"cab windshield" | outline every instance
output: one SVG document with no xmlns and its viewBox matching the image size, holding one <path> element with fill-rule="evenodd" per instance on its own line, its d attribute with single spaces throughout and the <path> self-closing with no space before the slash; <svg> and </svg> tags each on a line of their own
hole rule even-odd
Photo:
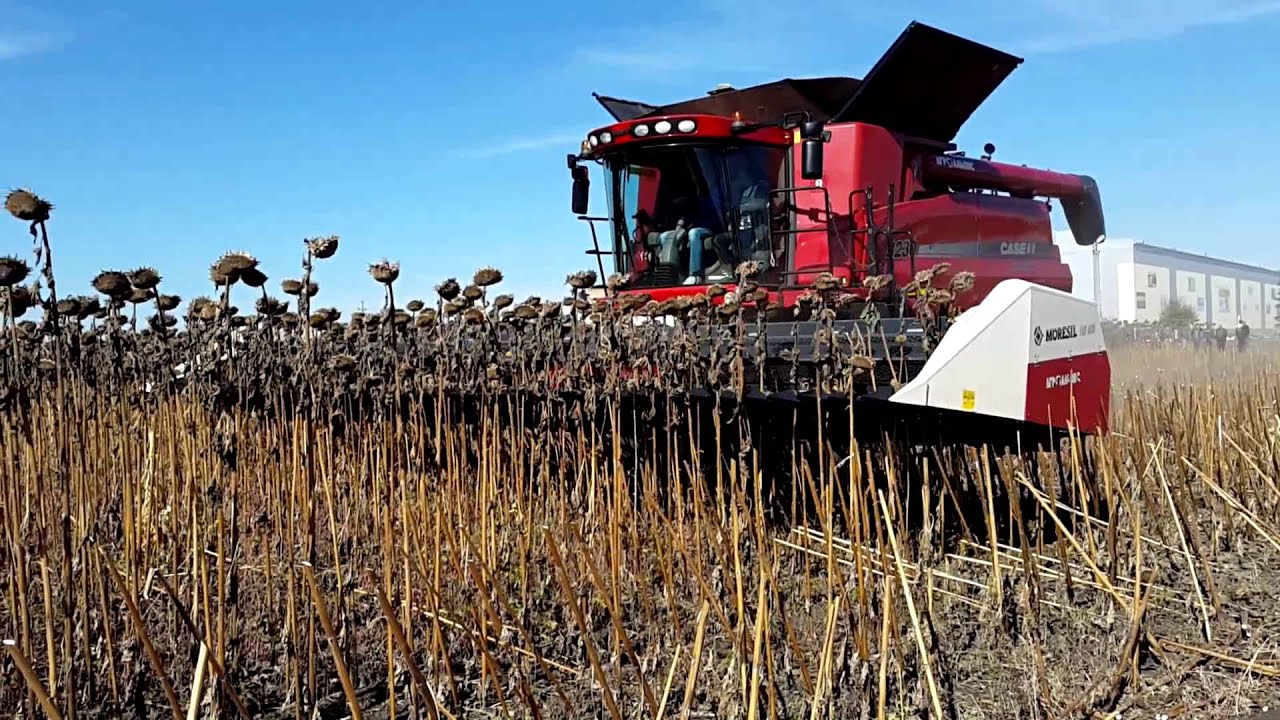
<svg viewBox="0 0 1280 720">
<path fill-rule="evenodd" d="M 772 211 L 785 206 L 780 195 L 771 196 L 771 192 L 785 186 L 786 148 L 751 144 L 733 146 L 681 144 L 627 150 L 606 159 L 609 201 L 617 271 L 629 279 L 629 287 L 663 287 L 712 283 L 731 280 L 738 263 L 753 259 L 763 266 L 762 282 L 776 281 L 784 266 L 785 234 L 769 232 L 787 219 L 786 214 Z"/>
</svg>

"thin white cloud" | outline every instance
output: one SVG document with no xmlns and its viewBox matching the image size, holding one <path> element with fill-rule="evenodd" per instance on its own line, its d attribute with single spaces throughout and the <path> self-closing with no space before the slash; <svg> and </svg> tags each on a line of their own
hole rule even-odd
<svg viewBox="0 0 1280 720">
<path fill-rule="evenodd" d="M 677 72 L 796 75 L 795 67 L 838 64 L 860 57 L 867 48 L 855 45 L 833 51 L 832 41 L 843 27 L 857 26 L 859 37 L 883 49 L 910 20 L 919 20 L 1024 56 L 1173 37 L 1201 27 L 1239 23 L 1280 13 L 1280 0 L 1036 0 L 1011 6 L 991 0 L 952 0 L 941 11 L 936 4 L 910 1 L 888 8 L 838 0 L 814 0 L 799 4 L 778 3 L 774 0 L 703 0 L 693 5 L 688 16 L 662 25 L 630 27 L 617 43 L 590 46 L 575 53 L 575 68 L 598 66 L 648 75 L 657 81 Z"/>
<path fill-rule="evenodd" d="M 1280 13 L 1280 0 L 1042 0 L 1043 8 L 1055 26 L 1068 28 L 1048 35 L 1031 36 L 1016 46 L 1015 51 L 1031 54 L 1038 54 L 1076 50 L 1102 45 L 1162 39 L 1177 36 L 1201 27 L 1235 24 Z"/>
<path fill-rule="evenodd" d="M 577 150 L 585 136 L 585 132 L 564 132 L 530 137 L 512 137 L 491 143 L 475 145 L 462 151 L 459 156 L 468 159 L 486 159 L 506 156 L 524 152 L 541 150 L 557 146 L 567 147 L 566 153 Z"/>
<path fill-rule="evenodd" d="M 47 33 L 22 33 L 7 31 L 0 35 L 0 61 L 8 60 L 54 50 L 62 46 L 67 40 L 66 35 Z"/>
</svg>

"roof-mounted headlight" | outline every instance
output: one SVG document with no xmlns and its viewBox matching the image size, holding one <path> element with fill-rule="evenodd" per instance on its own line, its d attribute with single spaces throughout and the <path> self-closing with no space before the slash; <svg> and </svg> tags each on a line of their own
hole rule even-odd
<svg viewBox="0 0 1280 720">
<path fill-rule="evenodd" d="M 612 135 L 609 131 L 605 131 L 600 134 L 600 142 L 606 144 L 611 143 L 613 139 Z"/>
<path fill-rule="evenodd" d="M 696 129 L 696 122 L 692 119 L 685 119 L 678 122 L 677 127 L 678 131 L 682 133 L 693 133 Z"/>
<path fill-rule="evenodd" d="M 599 138 L 593 134 L 588 137 L 589 144 L 593 147 L 596 147 L 599 143 Z"/>
<path fill-rule="evenodd" d="M 649 133 L 650 129 L 648 125 L 642 124 L 634 127 L 632 131 L 634 136 L 640 138 L 646 137 Z"/>
<path fill-rule="evenodd" d="M 665 120 L 661 120 L 654 124 L 654 131 L 659 134 L 665 134 L 670 132 L 672 128 L 670 121 Z"/>
</svg>

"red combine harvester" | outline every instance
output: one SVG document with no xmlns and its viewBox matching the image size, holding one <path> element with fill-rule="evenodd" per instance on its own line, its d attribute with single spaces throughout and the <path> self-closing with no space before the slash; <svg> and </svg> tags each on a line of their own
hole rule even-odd
<svg viewBox="0 0 1280 720">
<path fill-rule="evenodd" d="M 980 419 L 1092 434 L 1107 429 L 1111 372 L 1095 305 L 1071 295 L 1072 277 L 1052 240 L 1050 199 L 1057 199 L 1076 243 L 1089 246 L 1104 239 L 1105 225 L 1098 187 L 1091 177 L 992 161 L 990 143 L 981 158 L 969 158 L 952 143 L 961 127 L 1022 59 L 920 23 L 911 23 L 864 78 L 785 79 L 740 90 L 723 86 L 705 96 L 660 106 L 595 95 L 616 122 L 589 132 L 579 153 L 569 155 L 575 215 L 590 222 L 601 276 L 617 273 L 608 293 L 644 293 L 659 302 L 723 287 L 715 302 L 732 301 L 745 280 L 736 270 L 751 266 L 754 296 L 768 292 L 767 315 L 759 320 L 771 355 L 809 351 L 818 322 L 799 315 L 816 284 L 841 296 L 835 330 L 891 339 L 876 355 L 877 367 L 890 366 L 897 383 L 870 383 L 857 398 L 952 426 Z M 916 277 L 939 265 L 928 286 L 945 288 L 962 272 L 970 290 L 941 297 L 961 314 L 920 312 L 926 296 Z M 589 161 L 603 166 L 608 213 L 588 218 Z M 795 392 L 783 379 L 769 384 L 774 392 Z"/>
</svg>

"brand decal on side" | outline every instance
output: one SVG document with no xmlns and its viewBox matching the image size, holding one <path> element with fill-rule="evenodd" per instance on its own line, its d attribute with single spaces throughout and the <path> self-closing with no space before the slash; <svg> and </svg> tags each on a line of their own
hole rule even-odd
<svg viewBox="0 0 1280 720">
<path fill-rule="evenodd" d="M 1038 346 L 1046 342 L 1054 342 L 1088 336 L 1095 334 L 1097 330 L 1096 322 L 1077 325 L 1073 324 L 1050 327 L 1046 329 L 1041 326 L 1036 326 L 1033 332 L 1033 342 Z"/>
<path fill-rule="evenodd" d="M 1014 241 L 1010 242 L 1000 242 L 1000 255 L 1006 255 L 1024 256 L 1037 254 L 1037 244 L 1029 241 Z"/>
<path fill-rule="evenodd" d="M 951 156 L 944 156 L 936 157 L 936 162 L 940 167 L 973 171 L 977 168 L 972 160 L 959 158 Z"/>
<path fill-rule="evenodd" d="M 1073 385 L 1079 383 L 1081 375 L 1079 371 L 1072 371 L 1067 373 L 1053 375 L 1046 378 L 1046 389 L 1051 389 Z"/>
</svg>

